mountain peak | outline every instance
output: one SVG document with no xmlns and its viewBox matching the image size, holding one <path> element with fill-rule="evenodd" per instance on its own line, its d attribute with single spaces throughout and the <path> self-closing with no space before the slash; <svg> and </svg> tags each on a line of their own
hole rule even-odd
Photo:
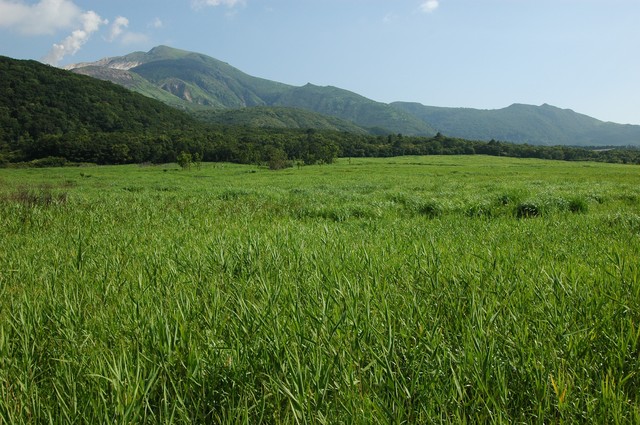
<svg viewBox="0 0 640 425">
<path fill-rule="evenodd" d="M 170 47 L 171 46 L 162 45 L 158 45 L 149 50 L 148 54 L 157 54 L 161 53 L 170 52 L 178 50 L 178 49 Z"/>
<path fill-rule="evenodd" d="M 96 67 L 116 69 L 127 71 L 143 64 L 155 61 L 170 59 L 176 59 L 184 57 L 192 53 L 190 52 L 163 45 L 159 45 L 146 52 L 135 52 L 119 57 L 109 57 L 93 62 L 86 62 L 67 65 L 63 68 L 67 70 L 72 70 L 89 67 Z"/>
<path fill-rule="evenodd" d="M 164 45 L 160 45 L 155 47 L 154 47 L 145 54 L 150 62 L 152 60 L 172 59 L 176 59 L 184 57 L 194 53 L 188 51 L 179 49 Z"/>
</svg>

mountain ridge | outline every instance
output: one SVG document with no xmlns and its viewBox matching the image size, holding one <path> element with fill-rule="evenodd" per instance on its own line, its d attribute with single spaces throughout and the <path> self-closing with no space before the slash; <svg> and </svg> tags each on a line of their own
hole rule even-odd
<svg viewBox="0 0 640 425">
<path fill-rule="evenodd" d="M 191 110 L 196 106 L 204 106 L 221 109 L 233 109 L 262 106 L 297 108 L 343 119 L 365 128 L 380 127 L 382 132 L 418 135 L 435 135 L 435 130 L 414 116 L 383 103 L 371 100 L 350 91 L 334 87 L 322 87 L 309 84 L 299 87 L 251 76 L 222 61 L 202 54 L 176 49 L 166 46 L 158 46 L 146 53 L 136 52 L 123 56 L 102 59 L 96 62 L 71 65 L 66 68 L 72 71 L 122 84 L 121 79 L 104 71 L 105 68 L 118 69 L 138 75 L 157 88 L 169 93 L 186 103 L 173 101 L 184 109 Z M 166 102 L 166 96 L 157 91 L 151 92 L 148 87 L 135 83 L 128 85 L 130 89 Z"/>
<path fill-rule="evenodd" d="M 374 101 L 354 92 L 333 86 L 317 86 L 310 83 L 303 86 L 294 86 L 249 75 L 221 60 L 203 54 L 158 45 L 148 52 L 134 52 L 124 56 L 107 58 L 94 62 L 67 66 L 71 71 L 111 81 L 175 107 L 189 111 L 214 110 L 225 113 L 224 122 L 233 123 L 233 114 L 228 110 L 237 110 L 238 123 L 246 123 L 247 114 L 239 111 L 245 108 L 262 108 L 249 114 L 254 121 L 257 113 L 265 114 L 264 119 L 258 121 L 269 122 L 277 112 L 268 111 L 268 107 L 296 108 L 348 121 L 374 134 L 396 134 L 432 136 L 439 132 L 448 136 L 476 140 L 497 140 L 538 145 L 611 146 L 640 145 L 640 126 L 605 122 L 573 111 L 545 104 L 539 106 L 515 103 L 502 109 L 482 109 L 427 106 L 414 102 L 393 102 L 388 104 Z M 308 122 L 307 117 L 301 117 L 297 122 Z"/>
<path fill-rule="evenodd" d="M 450 136 L 478 140 L 499 140 L 540 145 L 612 146 L 640 145 L 640 126 L 604 122 L 572 110 L 559 108 L 545 103 L 539 106 L 516 103 L 502 109 L 489 109 L 457 108 L 428 106 L 413 102 L 395 102 L 391 105 L 429 122 L 439 131 Z"/>
</svg>

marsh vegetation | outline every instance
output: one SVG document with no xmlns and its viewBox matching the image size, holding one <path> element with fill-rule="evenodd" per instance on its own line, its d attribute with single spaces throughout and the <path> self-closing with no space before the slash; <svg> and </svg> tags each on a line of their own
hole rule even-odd
<svg viewBox="0 0 640 425">
<path fill-rule="evenodd" d="M 577 423 L 640 423 L 640 176 L 636 167 L 611 164 L 562 162 L 476 156 L 339 159 L 335 164 L 299 167 L 276 171 L 245 165 L 203 163 L 187 172 L 174 165 L 0 170 L 0 423 L 355 423 Z"/>
</svg>

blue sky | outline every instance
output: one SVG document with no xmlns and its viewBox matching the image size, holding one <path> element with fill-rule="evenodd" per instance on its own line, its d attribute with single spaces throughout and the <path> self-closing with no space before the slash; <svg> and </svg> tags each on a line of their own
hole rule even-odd
<svg viewBox="0 0 640 425">
<path fill-rule="evenodd" d="M 549 104 L 583 113 L 605 121 L 640 124 L 640 0 L 126 0 L 0 0 L 0 55 L 48 62 L 59 66 L 146 50 L 160 44 L 203 53 L 224 61 L 249 74 L 294 85 L 313 84 L 338 86 L 381 102 L 414 101 L 428 105 L 496 109 L 515 103 Z"/>
</svg>

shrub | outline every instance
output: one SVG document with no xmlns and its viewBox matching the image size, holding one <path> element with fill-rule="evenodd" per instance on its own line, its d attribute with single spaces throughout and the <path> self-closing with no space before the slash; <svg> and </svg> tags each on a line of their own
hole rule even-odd
<svg viewBox="0 0 640 425">
<path fill-rule="evenodd" d="M 472 205 L 468 208 L 466 212 L 467 216 L 472 217 L 489 217 L 493 216 L 493 212 L 490 206 L 486 204 L 482 203 L 479 203 Z"/>
<path fill-rule="evenodd" d="M 279 170 L 287 168 L 293 167 L 293 161 L 289 160 L 287 154 L 281 149 L 273 147 L 269 147 L 267 155 L 267 163 L 270 170 Z"/>
<path fill-rule="evenodd" d="M 68 162 L 66 158 L 58 157 L 50 157 L 45 158 L 37 159 L 30 162 L 30 165 L 37 168 L 52 167 L 61 167 L 65 166 Z"/>
<path fill-rule="evenodd" d="M 521 197 L 518 193 L 514 192 L 510 192 L 504 193 L 502 194 L 497 197 L 495 202 L 497 205 L 504 206 L 516 204 L 520 201 Z"/>
<path fill-rule="evenodd" d="M 434 200 L 430 200 L 422 203 L 417 206 L 417 212 L 422 215 L 426 216 L 430 218 L 434 218 L 442 215 L 443 209 L 441 205 Z"/>
<path fill-rule="evenodd" d="M 516 210 L 516 218 L 527 218 L 536 217 L 540 215 L 541 211 L 539 207 L 536 203 L 530 202 L 524 202 L 517 205 Z"/>
<path fill-rule="evenodd" d="M 291 168 L 293 167 L 293 163 L 292 161 L 280 158 L 271 158 L 268 163 L 268 166 L 270 170 L 279 170 L 287 168 Z"/>
<path fill-rule="evenodd" d="M 576 197 L 571 199 L 570 198 L 568 205 L 568 209 L 573 213 L 585 213 L 587 212 L 589 207 L 587 202 L 584 198 Z"/>
<path fill-rule="evenodd" d="M 182 169 L 190 169 L 192 164 L 193 160 L 192 154 L 184 151 L 183 151 L 178 155 L 177 160 L 177 162 Z"/>
<path fill-rule="evenodd" d="M 47 206 L 66 203 L 69 195 L 65 192 L 57 193 L 53 192 L 50 186 L 44 185 L 38 188 L 21 187 L 9 198 L 14 201 L 29 207 L 40 206 Z"/>
<path fill-rule="evenodd" d="M 246 196 L 250 194 L 250 192 L 246 190 L 242 189 L 228 188 L 218 195 L 218 199 L 225 201 L 229 201 L 238 199 L 238 198 Z"/>
</svg>

